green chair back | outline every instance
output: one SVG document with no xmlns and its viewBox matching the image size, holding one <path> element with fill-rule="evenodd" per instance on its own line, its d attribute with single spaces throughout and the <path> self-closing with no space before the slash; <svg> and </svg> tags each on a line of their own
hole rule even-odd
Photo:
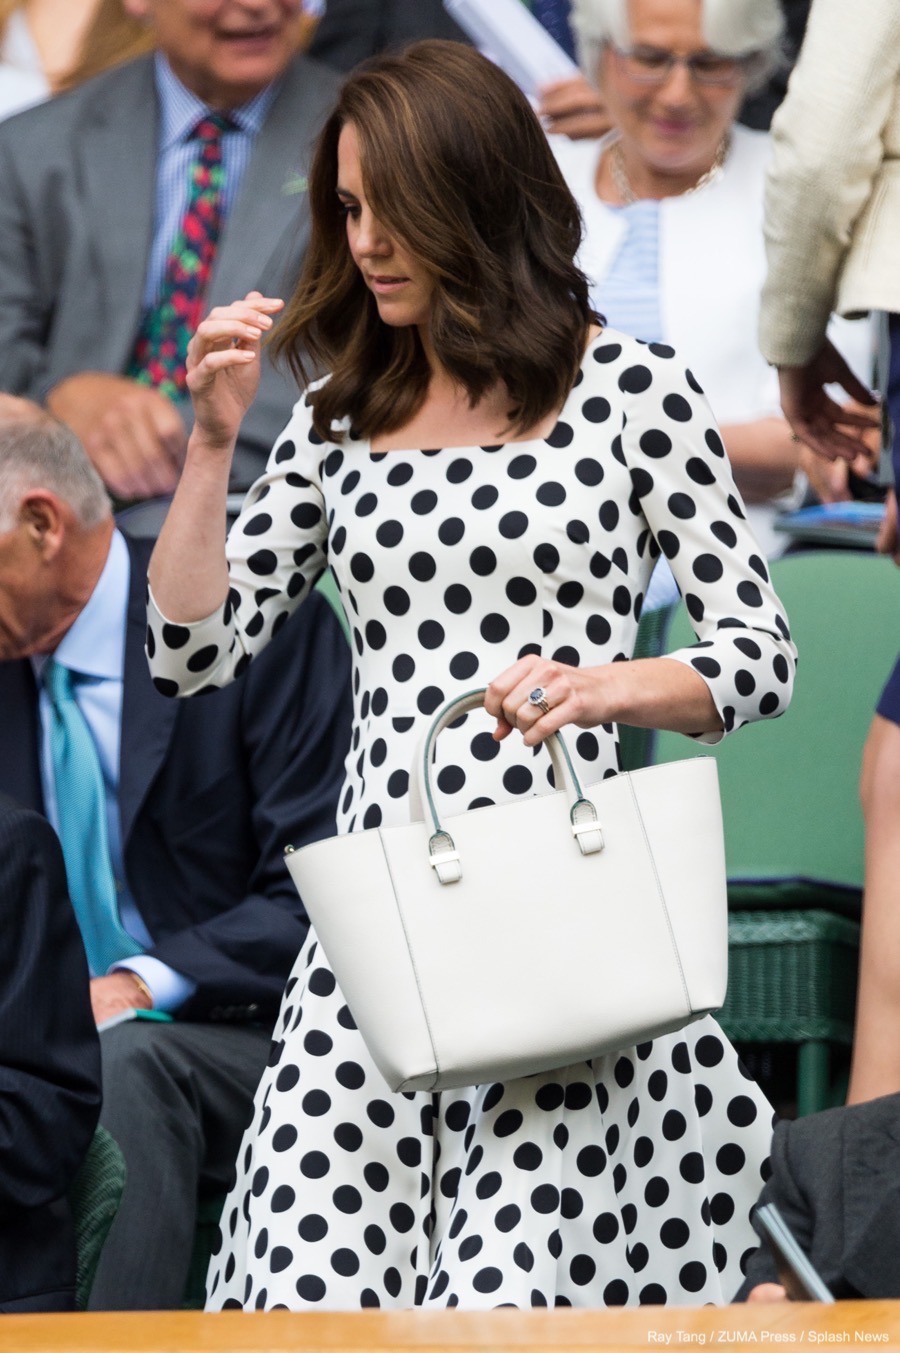
<svg viewBox="0 0 900 1353">
<path fill-rule="evenodd" d="M 900 577 L 886 560 L 869 554 L 828 551 L 799 554 L 772 562 L 772 579 L 786 609 L 800 656 L 793 702 L 782 718 L 743 729 L 713 749 L 702 747 L 677 734 L 660 733 L 655 751 L 659 762 L 712 751 L 718 762 L 724 817 L 731 906 L 812 905 L 828 889 L 834 905 L 856 915 L 863 874 L 863 825 L 857 787 L 862 750 L 877 698 L 897 657 L 900 636 Z M 694 640 L 689 621 L 681 604 L 673 619 L 666 648 L 670 651 Z"/>
<path fill-rule="evenodd" d="M 69 1194 L 76 1234 L 76 1302 L 78 1310 L 86 1310 L 91 1290 L 103 1247 L 119 1206 L 125 1183 L 126 1171 L 124 1159 L 116 1141 L 103 1127 L 98 1126 Z"/>
<path fill-rule="evenodd" d="M 342 600 L 333 574 L 330 568 L 326 568 L 319 578 L 316 583 L 316 589 L 322 594 L 332 607 L 340 623 L 348 642 L 351 642 L 351 631 Z"/>
</svg>

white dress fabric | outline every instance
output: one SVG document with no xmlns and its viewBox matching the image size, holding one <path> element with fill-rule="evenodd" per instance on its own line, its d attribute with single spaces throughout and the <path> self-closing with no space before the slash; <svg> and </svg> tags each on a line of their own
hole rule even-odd
<svg viewBox="0 0 900 1353">
<path fill-rule="evenodd" d="M 555 429 L 546 440 L 482 447 L 373 453 L 361 439 L 322 444 L 302 399 L 228 539 L 232 592 L 221 612 L 193 625 L 172 625 L 151 602 L 148 650 L 155 682 L 168 695 L 220 686 L 245 667 L 330 561 L 353 630 L 355 725 L 337 824 L 340 833 L 406 822 L 410 766 L 422 729 L 442 701 L 489 680 L 527 652 L 587 666 L 625 659 L 632 651 L 644 588 L 660 546 L 680 580 L 700 643 L 675 655 L 706 679 L 727 730 L 785 710 L 795 663 L 786 623 L 744 516 L 711 414 L 696 382 L 667 346 L 642 344 L 606 329 L 592 344 Z M 441 1093 L 391 1094 L 375 1067 L 312 931 L 290 977 L 207 1280 L 209 1308 L 312 1308 L 681 1304 L 728 1301 L 741 1282 L 742 1260 L 756 1242 L 747 1216 L 764 1180 L 771 1129 L 771 1109 L 712 1018 L 641 1046 L 546 1074 Z M 542 748 L 526 749 L 516 734 L 497 745 L 480 710 L 455 723 L 439 740 L 437 782 L 447 814 L 546 790 L 550 762 Z M 567 735 L 577 768 L 588 784 L 617 772 L 616 732 L 609 725 Z M 478 1001 L 459 973 L 459 1002 Z"/>
</svg>

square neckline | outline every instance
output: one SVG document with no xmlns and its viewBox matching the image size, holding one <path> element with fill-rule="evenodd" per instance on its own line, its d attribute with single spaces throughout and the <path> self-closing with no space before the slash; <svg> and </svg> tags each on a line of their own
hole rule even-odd
<svg viewBox="0 0 900 1353">
<path fill-rule="evenodd" d="M 366 450 L 371 459 L 379 461 L 387 456 L 418 455 L 438 455 L 445 452 L 454 453 L 473 453 L 479 451 L 492 454 L 507 450 L 547 444 L 564 416 L 576 389 L 580 387 L 583 380 L 576 378 L 561 408 L 556 415 L 553 427 L 546 437 L 535 437 L 496 443 L 478 443 L 466 445 L 446 445 L 439 447 L 415 447 L 390 449 L 377 452 L 371 449 L 371 442 L 353 438 L 348 429 L 351 445 Z M 606 326 L 602 326 L 599 332 L 587 343 L 578 371 L 579 377 L 583 378 L 589 358 L 596 344 L 611 335 L 617 340 L 621 336 Z"/>
</svg>

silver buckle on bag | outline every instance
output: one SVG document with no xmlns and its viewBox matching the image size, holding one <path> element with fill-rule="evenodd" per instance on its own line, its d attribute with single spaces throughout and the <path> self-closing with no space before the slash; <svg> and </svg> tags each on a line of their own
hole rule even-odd
<svg viewBox="0 0 900 1353">
<path fill-rule="evenodd" d="M 439 881 L 443 884 L 457 882 L 462 877 L 462 873 L 459 855 L 455 848 L 455 844 L 451 836 L 445 830 L 433 834 L 429 841 L 429 863 L 435 871 Z"/>
</svg>

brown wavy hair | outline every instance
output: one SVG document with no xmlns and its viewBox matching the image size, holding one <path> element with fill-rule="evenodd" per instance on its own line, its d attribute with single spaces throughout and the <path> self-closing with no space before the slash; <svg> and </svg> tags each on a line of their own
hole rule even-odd
<svg viewBox="0 0 900 1353">
<path fill-rule="evenodd" d="M 502 381 L 510 394 L 509 432 L 519 435 L 561 407 L 576 378 L 593 315 L 586 280 L 573 261 L 581 240 L 581 217 L 534 112 L 516 85 L 497 67 L 464 44 L 429 39 L 368 63 L 349 76 L 317 144 L 310 175 L 311 241 L 298 285 L 272 343 L 304 386 L 315 369 L 331 371 L 330 379 L 311 396 L 314 429 L 323 439 L 341 440 L 334 423 L 348 417 L 355 434 L 366 439 L 409 423 L 425 399 L 431 370 L 417 328 L 385 325 L 348 249 L 344 211 L 337 197 L 337 144 L 343 126 L 352 122 L 357 133 L 365 194 L 382 224 L 428 269 L 435 282 L 429 334 L 436 358 L 474 403 Z"/>
</svg>

